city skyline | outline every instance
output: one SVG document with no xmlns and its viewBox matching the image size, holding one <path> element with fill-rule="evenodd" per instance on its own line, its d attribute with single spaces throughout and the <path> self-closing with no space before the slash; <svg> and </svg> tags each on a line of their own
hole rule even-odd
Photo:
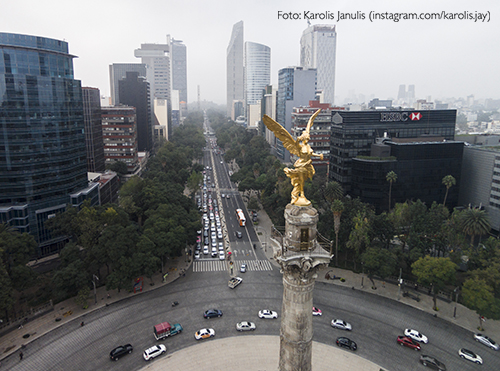
<svg viewBox="0 0 500 371">
<path fill-rule="evenodd" d="M 129 1 L 88 2 L 74 5 L 68 15 L 67 5 L 52 0 L 49 8 L 44 1 L 24 0 L 3 5 L 2 32 L 15 33 L 65 40 L 71 45 L 69 52 L 78 57 L 74 60 L 75 78 L 82 81 L 82 86 L 95 87 L 109 97 L 109 65 L 116 63 L 138 63 L 133 51 L 145 43 L 165 44 L 167 33 L 182 41 L 187 48 L 188 103 L 197 101 L 197 87 L 200 86 L 201 99 L 226 104 L 226 50 L 234 24 L 242 20 L 245 25 L 245 40 L 268 45 L 271 49 L 271 84 L 278 84 L 278 69 L 300 65 L 300 37 L 308 25 L 325 24 L 335 25 L 337 33 L 336 102 L 340 104 L 353 94 L 364 94 L 366 103 L 371 96 L 382 99 L 397 98 L 399 84 L 415 85 L 416 98 L 438 99 L 474 95 L 476 99 L 487 98 L 500 99 L 500 90 L 495 82 L 500 81 L 500 71 L 494 65 L 500 54 L 498 39 L 500 24 L 495 18 L 500 12 L 500 4 L 489 1 L 478 1 L 473 4 L 463 1 L 442 1 L 437 4 L 427 0 L 412 4 L 393 1 L 376 4 L 367 1 L 333 2 L 319 0 L 311 6 L 297 0 L 268 3 L 261 0 L 239 4 L 237 8 L 228 0 L 220 0 L 209 6 L 198 0 L 180 4 L 152 0 L 141 6 L 141 17 L 137 17 L 136 3 Z M 370 10 L 388 16 L 403 12 L 455 14 L 456 18 L 465 14 L 475 17 L 483 13 L 491 18 L 489 22 L 459 19 L 423 20 L 369 20 Z M 339 13 L 343 16 L 357 19 L 338 19 Z M 110 22 L 110 16 L 119 22 Z"/>
</svg>

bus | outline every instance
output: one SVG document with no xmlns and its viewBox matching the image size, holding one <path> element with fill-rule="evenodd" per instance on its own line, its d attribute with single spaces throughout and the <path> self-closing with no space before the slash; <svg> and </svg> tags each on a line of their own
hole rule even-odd
<svg viewBox="0 0 500 371">
<path fill-rule="evenodd" d="M 240 226 L 244 227 L 246 223 L 246 219 L 244 214 L 242 210 L 243 209 L 236 209 L 236 212 L 237 216 Z"/>
</svg>

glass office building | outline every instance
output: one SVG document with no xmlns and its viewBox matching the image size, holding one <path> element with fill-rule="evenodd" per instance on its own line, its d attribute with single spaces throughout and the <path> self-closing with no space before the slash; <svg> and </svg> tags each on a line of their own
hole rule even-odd
<svg viewBox="0 0 500 371">
<path fill-rule="evenodd" d="M 82 101 L 82 91 L 80 81 L 74 79 L 72 61 L 74 57 L 68 53 L 68 44 L 63 41 L 41 37 L 16 34 L 0 33 L 0 125 L 2 132 L 0 139 L 0 223 L 5 223 L 23 232 L 29 232 L 36 238 L 39 247 L 38 256 L 47 255 L 57 250 L 64 238 L 53 238 L 44 225 L 48 219 L 65 210 L 68 204 L 78 207 L 84 199 L 91 198 L 95 203 L 98 187 L 88 187 L 86 170 L 87 166 Z"/>
</svg>

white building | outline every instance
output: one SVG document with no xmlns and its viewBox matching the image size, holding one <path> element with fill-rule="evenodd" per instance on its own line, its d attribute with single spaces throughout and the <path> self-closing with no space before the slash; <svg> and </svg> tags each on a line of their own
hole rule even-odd
<svg viewBox="0 0 500 371">
<path fill-rule="evenodd" d="M 307 28 L 303 33 L 300 42 L 301 47 L 300 56 L 300 65 L 305 68 L 315 68 L 317 71 L 317 90 L 323 90 L 324 103 L 334 104 L 335 88 L 336 47 L 336 41 L 337 37 L 336 30 L 334 25 L 314 25 Z"/>
<path fill-rule="evenodd" d="M 244 102 L 244 62 L 244 49 L 243 26 L 243 21 L 240 21 L 233 26 L 231 37 L 227 50 L 227 63 L 226 67 L 227 71 L 227 116 L 234 120 L 242 113 L 237 109 L 235 110 L 233 106 L 235 102 Z"/>
<path fill-rule="evenodd" d="M 250 117 L 248 113 L 250 105 L 260 104 L 265 87 L 270 84 L 270 58 L 271 51 L 269 47 L 265 45 L 252 42 L 245 42 L 244 89 L 245 87 L 245 110 L 247 119 Z"/>
</svg>

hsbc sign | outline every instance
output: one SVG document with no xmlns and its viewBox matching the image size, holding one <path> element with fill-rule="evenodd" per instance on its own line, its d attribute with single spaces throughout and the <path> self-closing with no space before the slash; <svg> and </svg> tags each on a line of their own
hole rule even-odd
<svg viewBox="0 0 500 371">
<path fill-rule="evenodd" d="M 380 122 L 404 122 L 409 120 L 414 121 L 418 121 L 422 118 L 422 114 L 418 112 L 410 112 L 412 113 L 404 112 L 381 112 Z"/>
</svg>

